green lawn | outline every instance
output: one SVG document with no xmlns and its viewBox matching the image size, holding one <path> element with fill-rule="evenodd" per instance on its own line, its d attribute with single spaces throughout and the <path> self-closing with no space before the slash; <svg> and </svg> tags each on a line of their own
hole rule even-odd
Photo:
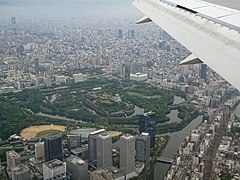
<svg viewBox="0 0 240 180">
<path fill-rule="evenodd" d="M 36 137 L 41 138 L 45 137 L 46 135 L 62 132 L 57 130 L 51 129 L 49 130 L 42 131 L 38 133 L 37 133 Z"/>
<path fill-rule="evenodd" d="M 112 105 L 114 103 L 112 101 L 105 99 L 106 100 L 101 100 L 100 102 L 101 104 Z"/>
</svg>

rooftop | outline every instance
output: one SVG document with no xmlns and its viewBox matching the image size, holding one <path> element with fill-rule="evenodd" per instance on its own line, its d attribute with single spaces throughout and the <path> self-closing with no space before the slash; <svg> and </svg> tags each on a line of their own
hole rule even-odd
<svg viewBox="0 0 240 180">
<path fill-rule="evenodd" d="M 81 165 L 85 164 L 85 161 L 78 157 L 71 157 L 67 159 L 73 163 L 73 164 L 81 166 Z"/>
<path fill-rule="evenodd" d="M 12 168 L 13 173 L 14 172 L 20 172 L 24 171 L 29 170 L 28 166 L 26 165 L 20 164 L 22 165 L 16 166 L 18 167 Z"/>
<path fill-rule="evenodd" d="M 47 162 L 44 163 L 44 166 L 45 164 L 48 168 L 52 169 L 55 169 L 62 166 L 65 166 L 65 164 L 61 161 L 57 159 L 54 159 L 54 160 Z"/>
<path fill-rule="evenodd" d="M 125 134 L 120 137 L 126 139 L 131 139 L 135 137 L 129 134 Z"/>
<path fill-rule="evenodd" d="M 105 132 L 107 130 L 103 129 L 99 129 L 99 130 L 94 131 L 89 134 L 92 135 L 93 135 Z"/>
</svg>

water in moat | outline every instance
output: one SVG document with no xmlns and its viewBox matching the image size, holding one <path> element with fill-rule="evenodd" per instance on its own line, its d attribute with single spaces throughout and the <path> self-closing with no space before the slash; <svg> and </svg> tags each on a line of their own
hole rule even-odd
<svg viewBox="0 0 240 180">
<path fill-rule="evenodd" d="M 187 135 L 190 131 L 200 124 L 202 120 L 202 116 L 199 116 L 186 126 L 183 130 L 176 132 L 172 133 L 168 133 L 168 135 L 172 138 L 170 138 L 169 142 L 163 152 L 161 156 L 164 157 L 173 158 L 174 155 L 177 151 L 179 146 L 182 141 Z M 155 167 L 148 180 L 162 180 L 166 174 L 170 166 L 169 164 L 159 163 L 157 163 Z M 169 115 L 170 119 L 170 122 L 179 122 L 179 118 L 177 117 L 178 111 L 173 109 Z M 185 100 L 177 96 L 175 96 L 174 104 L 178 104 L 184 102 Z"/>
</svg>

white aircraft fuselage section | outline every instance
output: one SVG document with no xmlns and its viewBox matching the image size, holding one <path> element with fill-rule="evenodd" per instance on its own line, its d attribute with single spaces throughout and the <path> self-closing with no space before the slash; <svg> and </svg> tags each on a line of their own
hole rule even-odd
<svg viewBox="0 0 240 180">
<path fill-rule="evenodd" d="M 206 64 L 224 78 L 240 91 L 240 15 L 239 11 L 233 9 L 227 8 L 201 1 L 195 0 L 172 0 L 168 1 L 150 0 L 135 0 L 133 4 L 149 18 L 167 32 L 184 46 L 192 52 L 192 54 Z"/>
</svg>

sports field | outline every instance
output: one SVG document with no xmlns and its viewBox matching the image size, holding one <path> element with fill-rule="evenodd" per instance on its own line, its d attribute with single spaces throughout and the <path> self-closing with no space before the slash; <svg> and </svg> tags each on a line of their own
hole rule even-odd
<svg viewBox="0 0 240 180">
<path fill-rule="evenodd" d="M 51 125 L 47 125 L 35 126 L 31 126 L 26 128 L 22 130 L 20 134 L 21 136 L 22 137 L 26 139 L 30 139 L 36 137 L 42 138 L 44 136 L 51 133 L 58 132 L 64 132 L 65 130 L 65 126 L 57 125 L 53 125 L 53 124 Z"/>
</svg>

